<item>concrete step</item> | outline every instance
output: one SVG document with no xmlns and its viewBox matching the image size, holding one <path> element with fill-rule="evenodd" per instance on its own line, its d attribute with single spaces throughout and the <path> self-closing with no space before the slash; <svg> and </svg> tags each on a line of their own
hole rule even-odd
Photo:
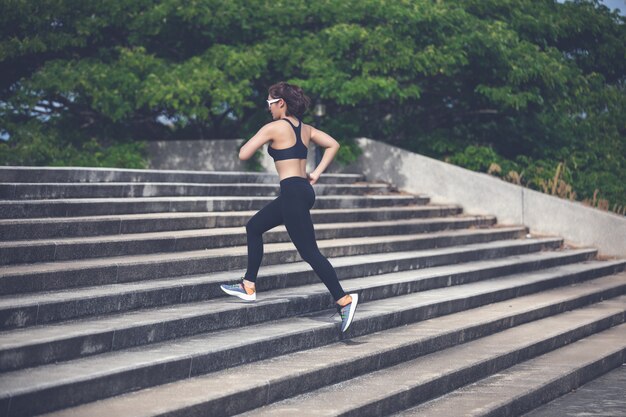
<svg viewBox="0 0 626 417">
<path fill-rule="evenodd" d="M 198 250 L 243 245 L 247 245 L 246 227 L 229 227 L 197 230 L 172 231 L 76 238 L 62 238 L 51 240 L 33 240 L 0 242 L 0 265 L 11 265 L 25 263 L 50 262 L 76 259 L 99 258 L 127 255 Z M 496 219 L 492 216 L 465 216 L 434 219 L 416 219 L 373 222 L 359 222 L 319 224 L 315 226 L 316 239 L 334 239 L 356 237 L 410 234 L 469 228 L 482 228 L 495 225 Z M 264 234 L 263 239 L 264 243 L 292 242 L 285 226 L 281 225 Z"/>
<path fill-rule="evenodd" d="M 539 294 L 529 295 L 415 323 L 400 327 L 282 356 L 239 366 L 138 391 L 64 410 L 49 416 L 87 416 L 94 417 L 116 415 L 144 417 L 168 415 L 172 417 L 194 415 L 226 416 L 242 412 L 353 377 L 375 371 L 443 349 L 493 334 L 509 328 L 598 302 L 610 290 L 613 277 L 605 277 L 576 285 L 549 290 Z M 601 304 L 615 304 L 615 300 Z M 452 413 L 440 416 L 456 416 Z"/>
<path fill-rule="evenodd" d="M 524 417 L 556 417 L 580 415 L 584 413 L 590 416 L 606 416 L 617 417 L 626 415 L 626 397 L 624 393 L 626 389 L 626 360 L 625 363 L 590 382 L 586 383 L 582 386 L 535 409 L 524 415 Z M 581 376 L 579 380 L 584 381 Z"/>
<path fill-rule="evenodd" d="M 568 348 L 579 352 L 587 348 L 598 346 L 595 362 L 608 361 L 608 367 L 614 367 L 623 362 L 626 349 L 626 326 L 623 322 L 626 308 L 626 300 L 622 298 L 613 302 L 607 302 L 600 305 L 565 313 L 519 326 L 484 338 L 437 352 L 378 371 L 319 389 L 313 392 L 291 398 L 269 406 L 246 413 L 241 416 L 285 416 L 289 415 L 310 416 L 381 416 L 398 411 L 514 365 L 519 362 L 550 352 L 557 356 L 562 347 L 580 340 L 581 344 Z M 451 415 L 461 415 L 462 411 Z"/>
<path fill-rule="evenodd" d="M 9 183 L 35 183 L 39 182 L 56 183 L 71 183 L 75 182 L 88 183 L 111 182 L 179 182 L 202 183 L 231 183 L 235 182 L 256 183 L 278 183 L 279 179 L 278 175 L 273 173 L 244 172 L 232 171 L 199 171 L 132 169 L 85 167 L 32 167 L 0 166 L 0 182 Z M 320 178 L 319 183 L 353 183 L 359 181 L 365 181 L 365 177 L 361 174 L 340 174 L 324 173 Z"/>
<path fill-rule="evenodd" d="M 277 197 L 267 197 L 230 196 L 216 197 L 191 196 L 193 197 L 155 197 L 133 198 L 99 198 L 77 199 L 37 200 L 22 200 L 16 201 L 0 200 L 0 218 L 64 217 L 167 212 L 195 212 L 199 211 L 208 212 L 259 210 Z M 316 196 L 315 209 L 348 208 L 367 208 L 396 206 L 425 205 L 430 201 L 427 196 L 402 194 L 392 195 L 344 196 Z"/>
<path fill-rule="evenodd" d="M 280 190 L 278 182 L 274 184 L 252 183 L 211 183 L 201 184 L 174 182 L 121 182 L 117 183 L 0 183 L 0 199 L 5 200 L 61 199 L 74 198 L 127 198 L 181 196 L 277 196 Z M 376 183 L 341 184 L 317 184 L 313 185 L 316 195 L 351 195 L 384 194 L 396 191 L 395 187 L 388 184 Z"/>
<path fill-rule="evenodd" d="M 395 415 L 397 417 L 422 417 L 457 416 L 461 417 L 480 416 L 518 416 L 569 392 L 577 389 L 587 382 L 621 365 L 626 362 L 625 347 L 626 337 L 622 337 L 621 341 L 598 334 L 521 363 L 445 395 Z M 614 413 L 606 413 L 606 409 L 613 404 L 603 403 L 602 395 L 598 392 L 583 405 L 569 412 L 560 407 L 546 415 L 561 416 L 569 415 L 590 416 L 614 416 L 625 415 L 624 386 L 611 387 L 621 392 L 622 410 L 613 409 Z M 596 405 L 592 411 L 589 403 L 595 400 Z"/>
<path fill-rule="evenodd" d="M 510 274 L 589 260 L 596 255 L 596 249 L 587 249 L 560 251 L 547 251 L 561 242 L 555 239 L 501 241 L 420 251 L 412 251 L 333 258 L 332 262 L 340 280 L 429 267 L 415 272 L 411 275 L 417 279 L 425 278 L 420 283 L 420 291 L 438 286 L 453 285 Z M 48 292 L 0 297 L 0 329 L 4 330 L 56 322 L 79 318 L 175 304 L 202 301 L 226 296 L 219 288 L 219 284 L 232 281 L 234 276 L 243 276 L 245 269 L 173 279 L 169 278 Z M 290 265 L 274 265 L 265 267 L 259 275 L 258 288 L 259 294 L 265 291 L 319 283 L 319 279 L 306 262 L 300 262 Z M 433 287 L 425 286 L 427 281 L 433 283 Z"/>
<path fill-rule="evenodd" d="M 247 266 L 247 246 L 230 247 L 170 253 L 124 256 L 44 263 L 5 266 L 0 269 L 0 291 L 2 295 L 52 290 L 172 277 L 243 268 Z M 446 231 L 423 234 L 412 234 L 400 236 L 384 236 L 321 240 L 317 242 L 321 252 L 329 258 L 377 253 L 423 249 L 519 238 L 526 233 L 525 227 L 503 227 L 490 229 L 473 229 Z M 262 265 L 287 264 L 295 262 L 301 259 L 293 243 L 265 243 L 263 261 Z"/>
<path fill-rule="evenodd" d="M 223 294 L 218 285 L 241 278 L 247 265 L 245 222 L 279 194 L 278 178 L 275 174 L 139 170 L 0 167 L 0 415 L 29 415 L 62 409 L 58 415 L 231 415 L 236 413 L 325 415 L 382 415 L 402 411 L 411 413 L 414 406 L 486 378 L 573 342 L 620 329 L 622 346 L 626 332 L 626 260 L 594 260 L 596 249 L 564 249 L 562 238 L 532 238 L 523 226 L 497 226 L 493 216 L 460 216 L 459 206 L 430 206 L 428 196 L 407 194 L 386 183 L 367 183 L 361 174 L 326 175 L 315 185 L 316 203 L 312 213 L 320 250 L 332 262 L 346 292 L 359 292 L 361 304 L 348 334 L 342 334 L 331 296 L 307 263 L 303 262 L 282 225 L 264 235 L 264 261 L 259 276 L 257 303 L 246 303 Z M 613 353 L 600 352 L 586 367 L 602 373 L 625 353 L 612 343 Z M 547 385 L 534 380 L 529 394 L 521 395 L 530 405 L 556 388 L 547 378 Z M 504 389 L 492 414 L 516 408 L 520 400 L 508 400 Z M 610 337 L 593 342 L 612 344 Z M 576 369 L 577 378 L 591 376 Z"/>
<path fill-rule="evenodd" d="M 0 333 L 0 372 L 32 366 L 141 345 L 169 339 L 253 324 L 332 308 L 333 302 L 324 285 L 318 283 L 294 288 L 278 289 L 258 294 L 258 303 L 233 303 L 232 298 L 223 297 L 206 301 L 164 306 L 156 308 L 66 322 L 53 325 L 36 326 Z M 453 285 L 457 285 L 480 281 L 479 275 L 486 269 L 484 264 L 474 275 L 459 273 L 452 275 L 449 268 L 440 268 L 444 271 L 433 270 L 396 272 L 361 278 L 343 280 L 342 285 L 360 293 L 363 302 Z M 299 294 L 298 302 L 294 303 L 290 298 L 295 293 Z M 546 269 L 554 274 L 559 265 Z M 494 275 L 494 271 L 486 270 L 484 276 Z M 530 269 L 523 272 L 529 274 L 537 271 Z M 562 271 L 569 271 L 567 263 Z"/>
<path fill-rule="evenodd" d="M 244 226 L 257 211 L 234 211 L 232 212 L 198 212 L 131 214 L 122 215 L 55 218 L 13 219 L 0 219 L 0 241 L 59 238 L 155 232 L 165 231 Z M 311 209 L 311 216 L 316 228 L 322 223 L 378 221 L 444 217 L 462 214 L 461 206 L 454 205 L 428 205 L 422 206 L 338 209 Z"/>
<path fill-rule="evenodd" d="M 63 363 L 7 373 L 0 375 L 0 406 L 10 407 L 10 416 L 49 411 L 116 395 L 143 387 L 159 385 L 305 349 L 327 345 L 342 339 L 336 324 L 322 313 L 179 340 L 175 343 L 146 346 Z M 345 351 L 335 347 L 326 360 L 335 356 L 352 361 L 343 372 L 326 372 L 319 368 L 320 360 L 302 362 L 286 359 L 288 366 L 284 366 L 283 357 L 271 361 L 290 375 L 307 374 L 307 368 L 320 375 L 316 377 L 303 378 L 313 384 L 325 383 L 316 378 L 347 378 L 370 371 L 367 367 L 379 368 L 443 348 L 521 323 L 561 311 L 568 306 L 554 304 L 554 299 L 539 297 L 540 302 L 520 304 L 515 298 L 506 304 L 488 306 L 500 312 L 492 315 L 468 314 L 468 309 L 533 292 L 530 288 L 544 280 L 524 275 L 413 294 L 364 303 L 355 322 L 351 342 L 345 342 Z M 625 308 L 622 300 L 605 302 L 601 308 L 566 313 L 571 320 L 539 321 L 533 327 L 541 331 L 524 331 L 516 337 L 505 330 L 493 345 L 495 349 L 511 346 L 512 342 L 527 343 L 522 349 L 537 351 L 528 341 L 529 334 L 543 339 L 560 338 L 547 344 L 559 344 L 573 338 L 578 338 L 623 321 Z M 592 296 L 588 293 L 573 295 L 571 287 L 552 293 L 571 298 L 565 304 L 581 306 L 602 298 L 624 293 L 625 278 L 606 277 L 601 280 L 584 283 L 577 287 L 604 289 Z M 266 401 L 272 398 L 267 391 L 271 386 L 275 397 L 285 390 L 265 382 L 260 392 L 244 393 L 247 398 L 252 394 L 259 400 Z M 422 362 L 434 368 L 462 363 L 458 360 L 449 360 L 449 352 L 443 351 L 441 359 L 428 358 Z M 463 310 L 470 323 L 458 316 L 439 322 L 421 322 L 422 327 L 405 325 L 452 313 Z M 230 379 L 234 384 L 219 383 L 221 395 L 232 393 L 234 386 L 249 383 L 236 377 Z M 474 348 L 476 352 L 465 356 L 465 361 L 482 357 L 494 350 Z M 284 388 L 288 391 L 302 389 L 298 384 L 285 381 Z M 231 408 L 247 403 L 245 398 L 240 401 L 229 401 Z M 429 376 L 434 373 L 420 370 L 410 374 Z M 498 357 L 515 359 L 515 355 L 501 353 Z M 371 336 L 370 343 L 358 338 L 366 335 Z M 249 374 L 252 382 L 262 373 Z M 206 389 L 205 393 L 216 393 L 215 389 Z M 389 346 L 399 341 L 403 346 Z M 378 372 L 394 371 L 393 367 Z M 320 410 L 317 405 L 308 411 Z M 403 328 L 383 332 L 398 326 Z M 379 350 L 378 356 L 370 349 Z"/>
</svg>

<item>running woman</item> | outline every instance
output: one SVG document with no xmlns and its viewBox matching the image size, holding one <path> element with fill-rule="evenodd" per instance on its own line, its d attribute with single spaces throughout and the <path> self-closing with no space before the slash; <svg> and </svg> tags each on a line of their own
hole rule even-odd
<svg viewBox="0 0 626 417">
<path fill-rule="evenodd" d="M 246 223 L 248 258 L 247 270 L 240 282 L 234 285 L 221 284 L 221 289 L 228 294 L 250 302 L 256 300 L 255 283 L 263 255 L 263 233 L 279 225 L 284 224 L 291 239 L 303 260 L 307 262 L 330 291 L 342 320 L 341 330 L 345 332 L 352 322 L 358 301 L 358 293 L 346 294 L 340 284 L 333 266 L 320 252 L 317 245 L 310 210 L 315 200 L 315 193 L 312 186 L 332 161 L 340 146 L 336 140 L 324 132 L 311 126 L 302 123 L 301 118 L 310 105 L 310 100 L 299 86 L 280 82 L 271 86 L 268 91 L 267 105 L 273 121 L 265 125 L 240 149 L 239 156 L 240 160 L 248 160 L 262 146 L 268 142 L 268 153 L 273 158 L 280 181 L 280 195 L 258 212 Z M 316 169 L 310 173 L 306 174 L 306 164 L 309 141 L 325 148 L 323 157 Z"/>
</svg>

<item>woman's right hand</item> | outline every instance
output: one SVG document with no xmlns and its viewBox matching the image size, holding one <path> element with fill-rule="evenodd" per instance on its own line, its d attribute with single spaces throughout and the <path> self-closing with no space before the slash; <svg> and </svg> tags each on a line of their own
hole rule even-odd
<svg viewBox="0 0 626 417">
<path fill-rule="evenodd" d="M 307 178 L 308 178 L 311 185 L 315 184 L 318 180 L 319 178 L 319 174 L 317 174 L 314 172 L 310 173 L 307 173 Z"/>
</svg>

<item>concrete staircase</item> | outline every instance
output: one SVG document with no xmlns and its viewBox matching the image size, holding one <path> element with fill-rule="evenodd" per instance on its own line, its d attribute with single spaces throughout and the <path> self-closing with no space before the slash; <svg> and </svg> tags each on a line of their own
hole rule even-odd
<svg viewBox="0 0 626 417">
<path fill-rule="evenodd" d="M 456 205 L 431 205 L 427 196 L 401 194 L 390 184 L 366 182 L 359 174 L 327 174 L 314 187 L 317 197 L 312 214 L 320 249 L 332 263 L 346 291 L 360 292 L 361 303 L 350 331 L 342 335 L 331 297 L 310 266 L 300 259 L 283 225 L 265 233 L 265 259 L 259 273 L 257 303 L 247 303 L 224 296 L 218 284 L 239 280 L 246 268 L 245 222 L 279 193 L 277 176 L 257 173 L 1 167 L 0 180 L 0 415 L 116 416 L 337 415 L 347 416 L 396 415 L 409 416 L 520 415 L 624 363 L 626 350 L 626 260 L 600 260 L 593 248 L 567 248 L 559 237 L 529 237 L 524 225 L 498 225 L 494 217 L 467 215 Z"/>
</svg>

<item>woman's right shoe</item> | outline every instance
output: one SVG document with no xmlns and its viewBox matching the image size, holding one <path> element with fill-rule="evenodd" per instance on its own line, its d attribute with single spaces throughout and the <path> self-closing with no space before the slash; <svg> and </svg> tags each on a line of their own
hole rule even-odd
<svg viewBox="0 0 626 417">
<path fill-rule="evenodd" d="M 341 328 L 342 332 L 347 331 L 351 323 L 352 323 L 357 306 L 359 297 L 357 293 L 353 293 L 348 295 L 350 295 L 352 299 L 351 303 L 348 304 L 342 307 L 338 306 L 337 305 L 337 309 L 340 315 L 342 320 L 342 324 Z"/>
<path fill-rule="evenodd" d="M 238 297 L 246 301 L 256 301 L 256 290 L 250 289 L 245 287 L 241 279 L 240 283 L 231 285 L 232 284 L 223 284 L 219 287 L 227 294 Z M 252 293 L 249 292 L 252 291 Z"/>
</svg>

